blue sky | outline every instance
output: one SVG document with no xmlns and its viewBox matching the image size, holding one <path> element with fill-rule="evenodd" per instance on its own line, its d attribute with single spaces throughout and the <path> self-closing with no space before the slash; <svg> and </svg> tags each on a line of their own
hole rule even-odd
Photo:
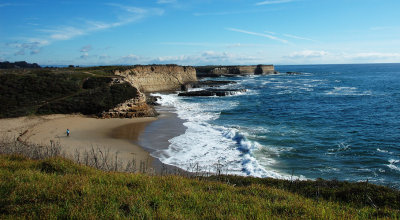
<svg viewBox="0 0 400 220">
<path fill-rule="evenodd" d="M 94 65 L 172 63 L 184 65 L 229 64 L 318 64 L 341 63 L 373 63 L 400 62 L 400 0 L 202 0 L 119 0 L 115 1 L 97 0 L 78 1 L 74 0 L 0 0 L 0 61 L 17 61 L 24 60 L 45 65 Z"/>
</svg>

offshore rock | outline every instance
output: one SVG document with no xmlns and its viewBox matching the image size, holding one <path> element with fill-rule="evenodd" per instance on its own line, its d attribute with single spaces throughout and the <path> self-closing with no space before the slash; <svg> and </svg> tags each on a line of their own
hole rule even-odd
<svg viewBox="0 0 400 220">
<path fill-rule="evenodd" d="M 159 96 L 155 96 L 148 94 L 146 96 L 146 102 L 147 104 L 152 106 L 156 106 L 160 105 L 160 104 L 156 102 L 162 98 Z"/>
<path fill-rule="evenodd" d="M 183 91 L 188 91 L 188 89 L 196 88 L 213 87 L 218 87 L 230 84 L 235 84 L 238 82 L 234 81 L 221 81 L 207 80 L 205 81 L 200 81 L 192 83 L 189 83 L 182 86 L 181 89 Z"/>
<path fill-rule="evenodd" d="M 286 74 L 291 75 L 299 75 L 303 73 L 298 72 L 286 72 Z"/>
<path fill-rule="evenodd" d="M 178 96 L 225 96 L 234 95 L 242 92 L 246 92 L 248 90 L 244 89 L 208 89 L 206 90 L 197 91 L 183 92 L 179 93 Z"/>
</svg>

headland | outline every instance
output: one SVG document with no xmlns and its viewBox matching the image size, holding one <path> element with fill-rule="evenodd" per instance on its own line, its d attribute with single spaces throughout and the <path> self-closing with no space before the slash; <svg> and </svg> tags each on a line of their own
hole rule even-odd
<svg viewBox="0 0 400 220">
<path fill-rule="evenodd" d="M 166 109 L 156 112 L 157 98 L 149 95 L 155 92 L 172 92 L 181 91 L 181 95 L 200 96 L 186 91 L 191 88 L 213 88 L 204 90 L 201 95 L 214 95 L 223 96 L 233 94 L 237 91 L 218 90 L 219 86 L 231 83 L 231 81 L 199 81 L 203 74 L 205 68 L 216 76 L 228 75 L 232 76 L 236 75 L 271 74 L 276 73 L 272 65 L 244 66 L 193 67 L 189 66 L 167 65 L 102 66 L 93 67 L 43 68 L 35 65 L 32 69 L 29 65 L 25 67 L 1 69 L 0 77 L 4 78 L 5 87 L 14 88 L 6 92 L 16 96 L 21 102 L 14 102 L 6 96 L 2 98 L 5 104 L 1 110 L 1 122 L 0 131 L 2 136 L 15 137 L 18 141 L 45 146 L 55 143 L 59 144 L 64 152 L 72 159 L 74 154 L 88 152 L 94 149 L 108 149 L 112 153 L 117 154 L 122 163 L 126 163 L 133 159 L 139 163 L 145 162 L 148 170 L 160 171 L 165 165 L 151 155 L 159 156 L 157 151 L 168 148 L 169 144 L 168 140 L 185 132 L 182 120 Z M 71 135 L 66 137 L 66 129 L 71 130 Z M 24 87 L 25 91 L 19 91 L 18 86 Z M 42 88 L 43 83 L 48 85 Z M 9 62 L 7 66 L 13 66 Z"/>
</svg>

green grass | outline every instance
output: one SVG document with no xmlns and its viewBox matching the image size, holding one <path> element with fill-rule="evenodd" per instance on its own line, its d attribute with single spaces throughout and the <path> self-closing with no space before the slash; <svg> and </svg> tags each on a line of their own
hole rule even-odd
<svg viewBox="0 0 400 220">
<path fill-rule="evenodd" d="M 367 204 L 354 201 L 348 202 L 320 197 L 318 199 L 288 190 L 277 180 L 267 184 L 260 179 L 252 178 L 242 178 L 236 179 L 236 184 L 226 184 L 226 177 L 210 179 L 187 178 L 178 176 L 151 176 L 140 174 L 133 174 L 106 172 L 79 165 L 65 159 L 57 158 L 42 160 L 31 160 L 21 156 L 12 156 L 0 155 L 0 219 L 29 218 L 49 218 L 112 219 L 116 218 L 143 219 L 155 218 L 166 219 L 272 219 L 280 218 L 305 219 L 363 219 L 380 218 L 395 219 L 400 217 L 397 197 L 397 205 L 390 204 L 380 207 L 374 208 Z"/>
</svg>

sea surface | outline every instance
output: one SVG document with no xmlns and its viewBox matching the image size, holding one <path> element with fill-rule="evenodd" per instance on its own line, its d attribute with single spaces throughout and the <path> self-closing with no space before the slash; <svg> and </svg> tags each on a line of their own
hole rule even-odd
<svg viewBox="0 0 400 220">
<path fill-rule="evenodd" d="M 249 91 L 232 96 L 224 97 L 179 97 L 175 94 L 154 94 L 162 97 L 160 104 L 175 111 L 180 119 L 184 119 L 185 133 L 169 140 L 170 145 L 167 149 L 161 150 L 156 154 L 163 163 L 174 165 L 190 171 L 198 170 L 261 177 L 312 179 L 320 178 L 353 181 L 365 181 L 400 188 L 400 64 L 360 64 L 358 65 L 316 65 L 276 66 L 276 70 L 282 73 L 277 75 L 235 77 L 231 78 L 220 78 L 216 80 L 233 80 L 238 83 L 224 86 L 226 88 L 244 88 Z M 287 71 L 301 72 L 301 75 L 287 75 Z"/>
</svg>

